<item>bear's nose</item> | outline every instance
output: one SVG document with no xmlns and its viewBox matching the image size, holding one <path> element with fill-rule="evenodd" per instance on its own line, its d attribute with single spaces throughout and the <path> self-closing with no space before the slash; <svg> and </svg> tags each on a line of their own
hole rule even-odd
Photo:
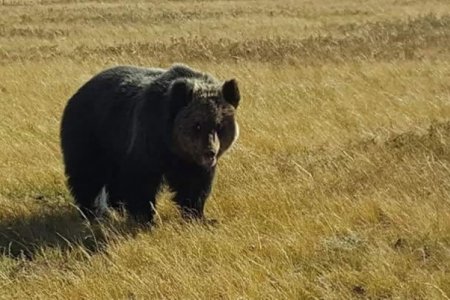
<svg viewBox="0 0 450 300">
<path fill-rule="evenodd" d="M 216 155 L 215 151 L 211 150 L 207 150 L 204 154 L 205 157 L 209 159 L 214 159 Z"/>
</svg>

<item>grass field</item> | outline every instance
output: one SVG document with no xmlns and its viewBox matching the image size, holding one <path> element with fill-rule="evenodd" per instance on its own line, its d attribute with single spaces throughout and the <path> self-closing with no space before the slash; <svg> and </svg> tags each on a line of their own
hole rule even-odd
<svg viewBox="0 0 450 300">
<path fill-rule="evenodd" d="M 446 0 L 359 0 L 163 1 L 4 0 L 0 2 L 0 299 L 352 299 L 450 299 L 450 2 Z M 59 125 L 63 106 L 80 85 L 101 69 L 120 64 L 168 67 L 175 62 L 182 62 L 225 79 L 236 77 L 241 87 L 242 99 L 238 117 L 242 133 L 238 143 L 219 163 L 219 175 L 206 208 L 207 215 L 220 221 L 217 227 L 183 223 L 167 192 L 163 192 L 158 202 L 157 226 L 152 229 L 138 228 L 119 218 L 104 224 L 89 226 L 80 219 L 65 185 L 59 143 Z"/>
</svg>

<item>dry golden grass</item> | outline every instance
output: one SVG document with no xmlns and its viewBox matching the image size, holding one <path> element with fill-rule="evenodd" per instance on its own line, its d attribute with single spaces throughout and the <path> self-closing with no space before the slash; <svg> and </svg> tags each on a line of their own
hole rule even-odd
<svg viewBox="0 0 450 300">
<path fill-rule="evenodd" d="M 291 0 L 275 1 L 133 1 L 3 0 L 0 9 L 0 299 L 339 299 L 360 298 L 449 299 L 450 293 L 450 2 L 444 0 L 316 1 Z M 98 71 L 116 64 L 132 64 L 167 67 L 174 62 L 183 62 L 223 78 L 236 77 L 241 85 L 243 100 L 239 113 L 242 135 L 236 147 L 221 162 L 214 192 L 207 204 L 207 214 L 220 220 L 217 228 L 182 222 L 166 191 L 159 199 L 157 226 L 151 230 L 136 227 L 120 219 L 91 227 L 80 220 L 65 186 L 58 137 L 60 117 L 66 101 L 82 83 Z"/>
</svg>

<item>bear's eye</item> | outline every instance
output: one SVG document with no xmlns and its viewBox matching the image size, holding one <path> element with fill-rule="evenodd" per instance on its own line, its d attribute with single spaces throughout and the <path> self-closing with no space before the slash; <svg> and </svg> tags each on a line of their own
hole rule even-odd
<svg viewBox="0 0 450 300">
<path fill-rule="evenodd" d="M 194 126 L 194 130 L 196 131 L 200 131 L 201 130 L 201 126 L 200 123 L 196 123 Z"/>
</svg>

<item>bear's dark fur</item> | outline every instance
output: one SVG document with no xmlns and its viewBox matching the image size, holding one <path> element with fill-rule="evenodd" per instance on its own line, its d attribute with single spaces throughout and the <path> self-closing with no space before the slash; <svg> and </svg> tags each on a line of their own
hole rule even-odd
<svg viewBox="0 0 450 300">
<path fill-rule="evenodd" d="M 220 82 L 210 75 L 196 71 L 184 65 L 175 65 L 168 69 L 151 69 L 128 66 L 120 66 L 103 71 L 84 84 L 68 102 L 63 114 L 61 129 L 61 144 L 69 188 L 77 204 L 85 216 L 92 218 L 103 212 L 101 207 L 106 201 L 114 208 L 124 207 L 136 220 L 143 222 L 152 221 L 155 197 L 164 179 L 175 194 L 174 199 L 180 208 L 183 216 L 190 218 L 203 218 L 204 204 L 211 191 L 217 159 L 228 149 L 237 138 L 238 130 L 234 115 L 240 99 L 239 89 L 235 80 Z"/>
</svg>

